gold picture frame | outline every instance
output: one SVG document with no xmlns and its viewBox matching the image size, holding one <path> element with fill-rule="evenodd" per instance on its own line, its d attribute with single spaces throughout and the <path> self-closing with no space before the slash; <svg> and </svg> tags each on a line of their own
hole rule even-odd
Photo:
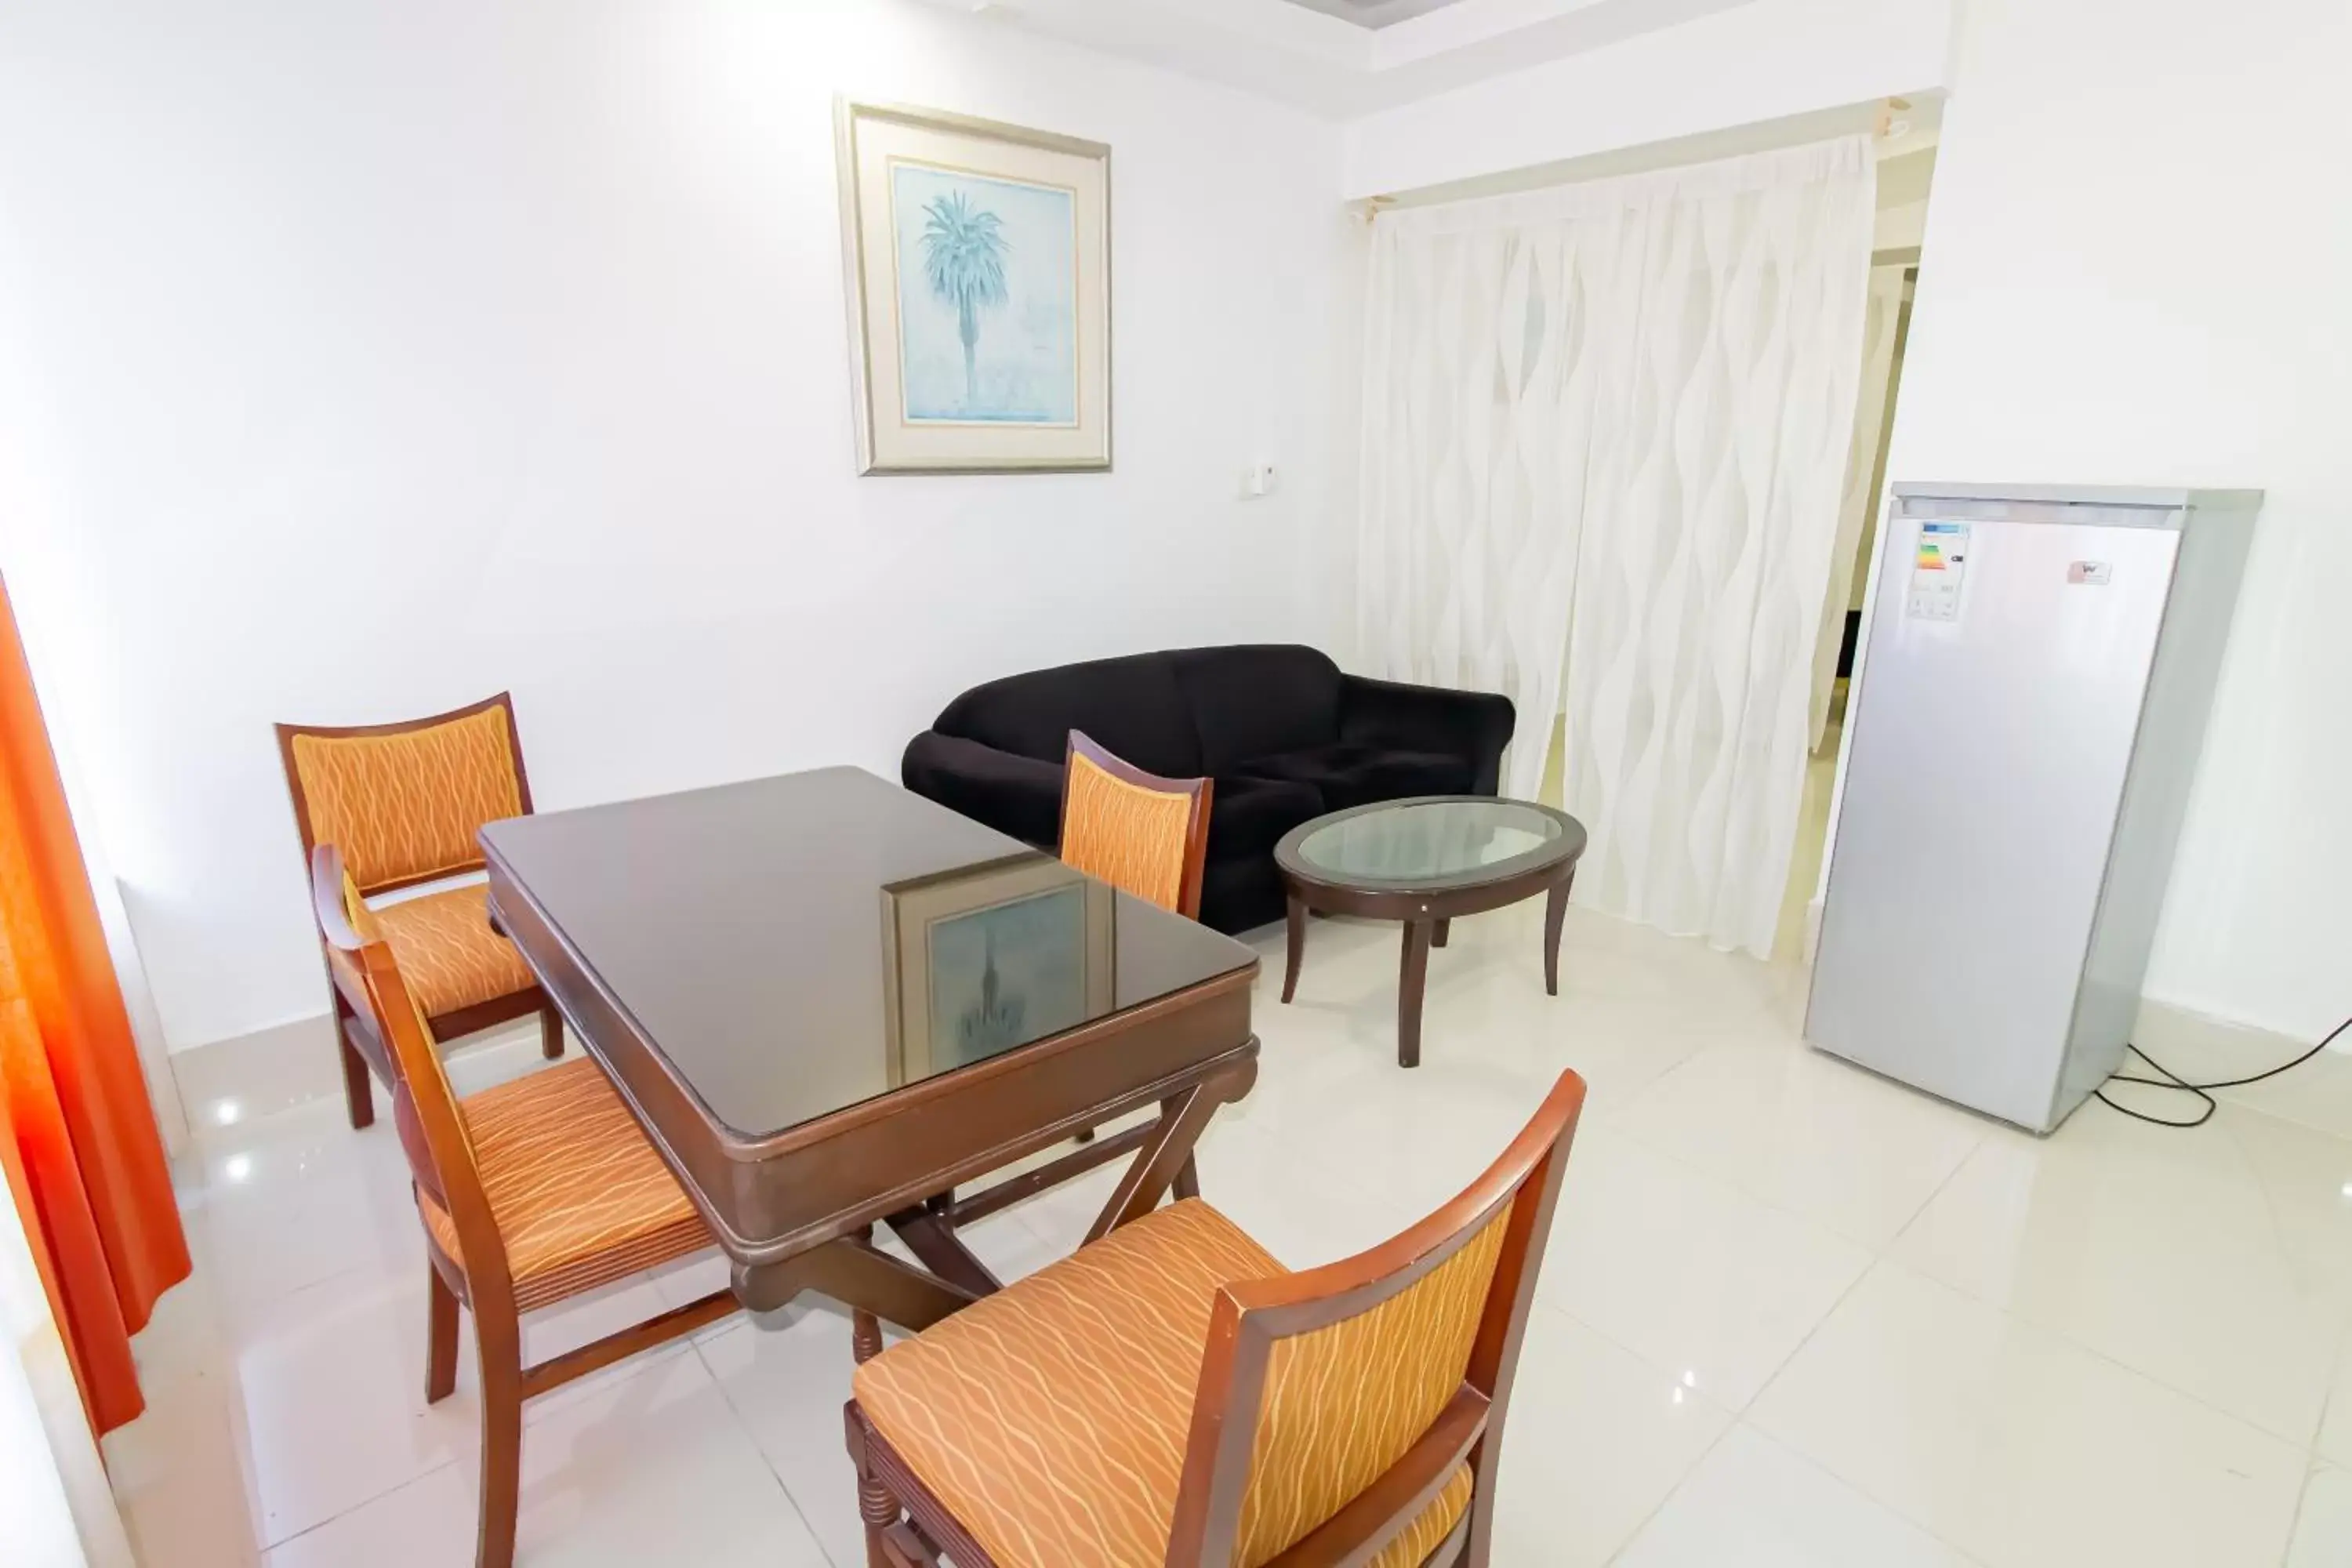
<svg viewBox="0 0 2352 1568">
<path fill-rule="evenodd" d="M 1108 471 L 1112 467 L 1110 149 L 1102 143 L 934 110 L 840 100 L 835 108 L 858 467 L 864 476 Z"/>
</svg>

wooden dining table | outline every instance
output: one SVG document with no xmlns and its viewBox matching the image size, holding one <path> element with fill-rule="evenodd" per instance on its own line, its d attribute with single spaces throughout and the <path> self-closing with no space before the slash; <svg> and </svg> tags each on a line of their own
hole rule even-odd
<svg viewBox="0 0 2352 1568">
<path fill-rule="evenodd" d="M 492 920 L 512 941 L 710 1226 L 745 1307 L 764 1313 L 814 1291 L 856 1310 L 862 1356 L 879 1347 L 876 1318 L 917 1331 L 999 1287 L 957 1227 L 1104 1165 L 1127 1160 L 1087 1237 L 1092 1240 L 1158 1206 L 1219 1107 L 1245 1096 L 1256 1075 L 1250 1004 L 1258 957 L 1244 944 L 1084 877 L 1051 857 L 859 770 L 834 768 L 509 820 L 482 829 Z M 1082 1144 L 1073 1138 L 1142 1110 L 1156 1112 Z M 892 1229 L 915 1262 L 875 1245 L 876 1226 Z"/>
</svg>

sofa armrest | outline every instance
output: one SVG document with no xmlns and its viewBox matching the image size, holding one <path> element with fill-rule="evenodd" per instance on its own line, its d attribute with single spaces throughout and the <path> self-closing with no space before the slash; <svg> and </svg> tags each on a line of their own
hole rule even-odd
<svg viewBox="0 0 2352 1568">
<path fill-rule="evenodd" d="M 1057 844 L 1064 783 L 1064 766 L 1002 751 L 973 742 L 927 731 L 911 741 L 902 759 L 902 783 L 911 791 L 995 829 L 1049 851 Z"/>
<path fill-rule="evenodd" d="M 1493 795 L 1498 787 L 1500 757 L 1516 731 L 1516 710 L 1509 699 L 1496 694 L 1411 685 L 1346 675 L 1343 679 L 1340 739 L 1347 742 L 1462 756 L 1473 763 L 1474 794 Z"/>
</svg>

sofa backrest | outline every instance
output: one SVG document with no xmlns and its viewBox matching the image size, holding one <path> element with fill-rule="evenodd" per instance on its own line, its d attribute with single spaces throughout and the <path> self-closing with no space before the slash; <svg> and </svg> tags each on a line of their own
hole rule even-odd
<svg viewBox="0 0 2352 1568">
<path fill-rule="evenodd" d="M 932 726 L 936 731 L 1037 760 L 1061 763 L 1070 730 L 1076 728 L 1137 767 L 1171 778 L 1213 774 L 1253 758 L 1328 744 L 1338 739 L 1342 680 L 1338 666 L 1317 649 L 1294 645 L 1249 645 L 1153 653 L 1092 661 L 1012 676 L 976 687 L 952 701 Z"/>
<path fill-rule="evenodd" d="M 1339 738 L 1343 676 L 1334 662 L 1318 649 L 1294 645 L 1251 645 L 1185 650 L 1171 656 L 1197 732 L 1202 767 L 1213 775 L 1254 758 L 1328 745 Z"/>
<path fill-rule="evenodd" d="M 933 724 L 936 731 L 1057 765 L 1065 760 L 1069 731 L 1076 728 L 1133 765 L 1168 777 L 1198 777 L 1203 771 L 1192 715 L 1178 685 L 1171 655 L 1154 653 L 1080 663 L 1013 676 L 975 687 L 952 701 Z"/>
</svg>

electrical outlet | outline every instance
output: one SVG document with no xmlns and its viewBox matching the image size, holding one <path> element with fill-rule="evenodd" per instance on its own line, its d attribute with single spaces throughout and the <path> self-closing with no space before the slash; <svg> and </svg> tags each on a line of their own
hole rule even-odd
<svg viewBox="0 0 2352 1568">
<path fill-rule="evenodd" d="M 1248 468 L 1243 476 L 1241 493 L 1244 500 L 1261 499 L 1274 493 L 1277 486 L 1276 469 L 1273 464 L 1260 464 Z"/>
</svg>

